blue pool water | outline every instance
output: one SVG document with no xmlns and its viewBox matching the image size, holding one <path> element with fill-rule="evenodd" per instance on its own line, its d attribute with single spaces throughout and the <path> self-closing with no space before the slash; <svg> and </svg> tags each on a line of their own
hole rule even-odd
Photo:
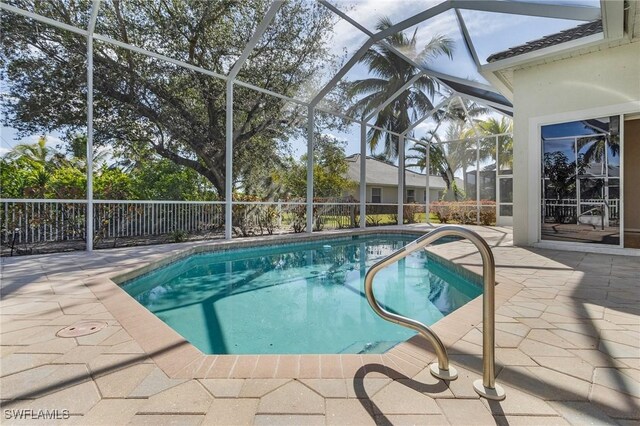
<svg viewBox="0 0 640 426">
<path fill-rule="evenodd" d="M 364 274 L 373 263 L 416 238 L 412 236 L 383 235 L 354 237 L 299 244 L 289 244 L 193 255 L 125 283 L 122 287 L 134 298 L 202 351 L 209 354 L 381 353 L 415 334 L 410 330 L 379 318 L 371 309 L 364 294 Z M 374 281 L 375 294 L 381 304 L 390 310 L 415 319 L 429 325 L 481 294 L 481 287 L 448 270 L 439 262 L 427 258 L 425 252 L 418 252 L 379 272 Z"/>
</svg>

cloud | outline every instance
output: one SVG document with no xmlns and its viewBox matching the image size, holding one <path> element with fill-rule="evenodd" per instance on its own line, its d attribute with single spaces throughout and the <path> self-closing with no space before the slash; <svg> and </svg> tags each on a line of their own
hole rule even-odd
<svg viewBox="0 0 640 426">
<path fill-rule="evenodd" d="M 354 3 L 343 1 L 333 1 L 334 5 L 350 17 L 373 33 L 377 33 L 376 26 L 381 16 L 388 16 L 393 23 L 398 23 L 441 2 L 441 0 L 418 1 L 412 0 L 365 0 Z M 348 22 L 340 18 L 333 28 L 334 36 L 332 46 L 332 51 L 337 54 L 346 49 L 350 56 L 365 43 L 368 36 Z"/>
<path fill-rule="evenodd" d="M 333 2 L 334 4 L 352 18 L 371 31 L 375 33 L 377 31 L 375 27 L 380 17 L 387 16 L 395 23 L 400 22 L 437 4 L 442 2 L 442 0 L 428 0 L 424 1 L 408 0 L 363 0 L 354 3 L 346 2 Z"/>
<path fill-rule="evenodd" d="M 45 145 L 52 148 L 56 148 L 57 145 L 65 145 L 61 138 L 55 136 L 51 134 L 44 134 L 46 140 Z M 37 143 L 42 135 L 32 135 L 27 137 L 20 140 L 17 144 L 33 144 Z"/>
<path fill-rule="evenodd" d="M 542 18 L 520 15 L 486 12 L 471 10 L 462 10 L 462 14 L 474 44 L 482 59 L 492 53 L 577 25 L 579 22 L 567 20 Z M 377 32 L 375 26 L 381 16 L 388 16 L 393 23 L 400 22 L 443 2 L 440 0 L 419 1 L 415 0 L 364 0 L 352 2 L 335 0 L 331 2 L 350 17 L 372 32 Z M 418 44 L 425 44 L 436 34 L 452 38 L 456 43 L 456 53 L 468 55 L 462 41 L 462 35 L 454 11 L 449 10 L 405 30 L 411 33 L 417 29 Z M 331 43 L 332 52 L 338 54 L 345 52 L 350 56 L 365 42 L 366 36 L 346 21 L 339 19 L 334 28 L 335 34 Z"/>
</svg>

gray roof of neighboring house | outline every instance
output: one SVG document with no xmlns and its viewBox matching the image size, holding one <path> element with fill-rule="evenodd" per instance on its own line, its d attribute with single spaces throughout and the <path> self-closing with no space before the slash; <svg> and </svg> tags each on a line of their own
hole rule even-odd
<svg viewBox="0 0 640 426">
<path fill-rule="evenodd" d="M 366 184 L 371 185 L 394 186 L 398 186 L 398 167 L 367 156 L 366 169 Z M 348 167 L 347 178 L 358 182 L 360 181 L 360 153 L 346 157 Z M 426 175 L 407 170 L 406 173 L 406 187 L 424 187 L 426 183 Z M 431 189 L 445 189 L 446 185 L 443 179 L 439 176 L 430 176 L 429 185 Z"/>
<path fill-rule="evenodd" d="M 531 52 L 563 43 L 599 33 L 603 31 L 602 21 L 598 20 L 579 25 L 579 26 L 565 30 L 558 33 L 552 34 L 539 39 L 528 42 L 525 44 L 513 47 L 503 51 L 495 53 L 488 57 L 487 60 L 489 63 L 517 56 L 522 54 Z"/>
</svg>

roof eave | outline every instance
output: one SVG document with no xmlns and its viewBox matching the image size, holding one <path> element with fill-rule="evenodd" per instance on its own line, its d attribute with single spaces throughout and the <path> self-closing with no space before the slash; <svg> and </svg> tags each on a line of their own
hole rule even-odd
<svg viewBox="0 0 640 426">
<path fill-rule="evenodd" d="M 575 51 L 606 43 L 610 41 L 603 37 L 603 33 L 598 33 L 574 40 L 511 57 L 485 64 L 481 66 L 481 71 L 491 73 L 498 71 L 503 71 L 509 69 L 513 69 L 531 64 L 535 62 L 552 58 Z"/>
<path fill-rule="evenodd" d="M 509 58 L 482 65 L 480 71 L 485 78 L 507 98 L 513 101 L 513 88 L 512 83 L 502 77 L 503 73 L 511 72 L 519 68 L 530 66 L 563 56 L 569 53 L 592 48 L 602 45 L 608 45 L 611 41 L 605 38 L 602 33 L 598 33 L 578 39 L 523 54 Z"/>
</svg>

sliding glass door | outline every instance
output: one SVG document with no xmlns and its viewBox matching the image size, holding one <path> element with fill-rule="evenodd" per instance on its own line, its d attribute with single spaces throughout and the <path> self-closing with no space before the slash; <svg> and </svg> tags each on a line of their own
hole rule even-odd
<svg viewBox="0 0 640 426">
<path fill-rule="evenodd" d="M 621 153 L 620 130 L 620 116 L 612 116 L 544 126 L 542 127 L 541 202 L 541 240 L 547 240 L 616 245 L 620 245 L 620 161 Z"/>
</svg>

